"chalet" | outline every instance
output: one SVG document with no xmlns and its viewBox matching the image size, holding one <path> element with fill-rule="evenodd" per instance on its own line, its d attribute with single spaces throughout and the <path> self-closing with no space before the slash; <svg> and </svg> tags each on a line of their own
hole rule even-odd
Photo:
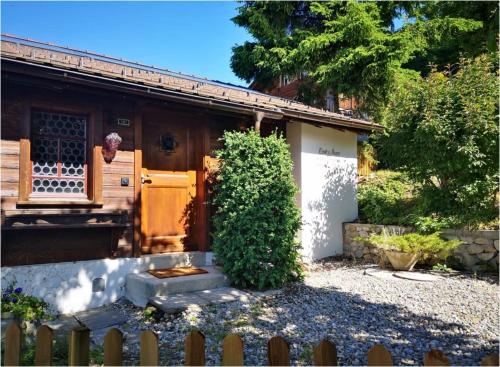
<svg viewBox="0 0 500 367">
<path fill-rule="evenodd" d="M 2 87 L 1 106 L 1 143 L 2 287 L 15 282 L 29 293 L 43 298 L 60 312 L 74 312 L 106 304 L 129 293 L 127 282 L 130 276 L 161 265 L 188 262 L 210 264 L 210 208 L 208 204 L 207 176 L 215 163 L 214 156 L 224 130 L 243 130 L 253 127 L 263 135 L 270 134 L 277 128 L 285 134 L 294 160 L 294 174 L 301 191 L 297 202 L 302 211 L 304 225 L 300 235 L 305 261 L 342 253 L 342 223 L 357 218 L 356 189 L 356 134 L 378 129 L 378 125 L 243 88 L 177 73 L 116 58 L 11 36 L 1 36 Z"/>
</svg>

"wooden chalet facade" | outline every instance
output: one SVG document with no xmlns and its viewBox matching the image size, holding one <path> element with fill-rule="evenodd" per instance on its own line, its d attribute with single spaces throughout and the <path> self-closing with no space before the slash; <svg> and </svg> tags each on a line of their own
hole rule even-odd
<svg viewBox="0 0 500 367">
<path fill-rule="evenodd" d="M 12 266 L 123 257 L 138 257 L 145 254 L 185 251 L 210 251 L 210 211 L 207 202 L 207 174 L 214 162 L 214 152 L 218 147 L 224 130 L 255 128 L 268 135 L 276 128 L 285 131 L 288 123 L 304 123 L 357 132 L 367 131 L 378 127 L 369 122 L 353 119 L 291 101 L 239 88 L 90 53 L 8 36 L 2 37 L 1 157 L 2 266 Z"/>
</svg>

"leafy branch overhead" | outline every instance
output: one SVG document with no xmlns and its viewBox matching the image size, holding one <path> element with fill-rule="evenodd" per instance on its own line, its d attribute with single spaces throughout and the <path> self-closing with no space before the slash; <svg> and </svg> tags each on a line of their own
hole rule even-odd
<svg viewBox="0 0 500 367">
<path fill-rule="evenodd" d="M 320 2 L 260 2 L 248 1 L 239 8 L 239 13 L 232 21 L 248 30 L 254 40 L 234 47 L 231 62 L 232 69 L 238 76 L 263 88 L 270 87 L 277 76 L 284 75 L 295 75 L 306 72 L 319 88 L 316 95 L 323 95 L 327 89 L 331 89 L 335 95 L 342 94 L 356 97 L 366 110 L 376 117 L 386 102 L 398 76 L 410 73 L 428 73 L 430 63 L 442 65 L 457 62 L 460 55 L 475 56 L 486 51 L 496 51 L 495 35 L 498 28 L 498 7 L 496 3 L 479 2 L 475 4 L 469 2 L 454 6 L 446 2 L 342 2 L 338 1 Z M 315 98 L 311 97 L 307 102 L 313 103 Z"/>
</svg>

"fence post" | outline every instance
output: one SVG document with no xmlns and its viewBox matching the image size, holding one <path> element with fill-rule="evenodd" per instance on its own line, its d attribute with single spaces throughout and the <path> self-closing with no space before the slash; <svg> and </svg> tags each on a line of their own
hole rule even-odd
<svg viewBox="0 0 500 367">
<path fill-rule="evenodd" d="M 205 366 L 205 337 L 201 332 L 197 331 L 192 331 L 186 336 L 185 343 L 185 366 Z"/>
<path fill-rule="evenodd" d="M 451 366 L 451 364 L 449 360 L 444 354 L 444 353 L 439 350 L 433 349 L 432 349 L 424 355 L 424 366 Z"/>
<path fill-rule="evenodd" d="M 22 335 L 21 328 L 17 324 L 13 323 L 7 329 L 5 335 L 5 341 L 4 364 L 6 366 L 20 366 L 21 346 Z"/>
<path fill-rule="evenodd" d="M 368 361 L 368 366 L 393 366 L 393 363 L 391 353 L 386 349 L 384 345 L 380 344 L 376 344 L 369 350 L 367 355 Z"/>
<path fill-rule="evenodd" d="M 499 354 L 495 353 L 494 353 L 484 357 L 481 361 L 480 366 L 499 366 L 500 364 L 499 358 Z"/>
<path fill-rule="evenodd" d="M 123 335 L 121 331 L 115 328 L 110 329 L 104 339 L 104 366 L 121 366 L 122 364 L 123 339 Z"/>
<path fill-rule="evenodd" d="M 40 366 L 49 366 L 52 364 L 53 350 L 53 331 L 48 325 L 43 325 L 38 328 L 36 336 L 35 359 L 35 365 Z"/>
<path fill-rule="evenodd" d="M 313 361 L 315 366 L 337 366 L 337 355 L 336 346 L 332 343 L 326 340 L 322 340 L 314 349 L 313 354 Z"/>
<path fill-rule="evenodd" d="M 235 334 L 229 334 L 224 338 L 223 343 L 223 347 L 222 366 L 242 366 L 244 362 L 244 358 L 243 343 L 239 335 Z"/>
<path fill-rule="evenodd" d="M 146 330 L 140 333 L 140 366 L 155 366 L 159 365 L 159 358 L 158 337 L 152 330 Z"/>
<path fill-rule="evenodd" d="M 88 328 L 80 326 L 72 329 L 70 334 L 69 353 L 68 362 L 69 366 L 88 366 L 89 364 L 90 333 L 90 331 Z"/>
<path fill-rule="evenodd" d="M 290 366 L 290 360 L 289 347 L 287 343 L 283 338 L 279 336 L 275 336 L 268 341 L 268 364 L 271 366 Z"/>
</svg>

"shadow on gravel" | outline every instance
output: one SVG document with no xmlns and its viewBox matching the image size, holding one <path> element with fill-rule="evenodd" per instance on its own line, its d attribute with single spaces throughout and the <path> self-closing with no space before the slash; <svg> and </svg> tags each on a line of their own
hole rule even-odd
<svg viewBox="0 0 500 367">
<path fill-rule="evenodd" d="M 263 345 L 267 342 L 266 331 L 274 330 L 275 335 L 282 335 L 289 343 L 293 363 L 312 364 L 312 345 L 306 346 L 302 340 L 305 335 L 316 344 L 324 338 L 336 343 L 339 365 L 366 365 L 366 352 L 376 343 L 383 343 L 392 354 L 394 365 L 423 365 L 423 355 L 432 348 L 441 349 L 454 365 L 478 365 L 483 357 L 491 353 L 498 352 L 499 343 L 497 339 L 487 339 L 477 331 L 479 335 L 469 335 L 462 324 L 444 322 L 430 315 L 426 316 L 418 315 L 393 304 L 368 302 L 355 295 L 343 292 L 334 287 L 315 288 L 302 284 L 296 284 L 285 290 L 285 294 L 294 294 L 294 297 L 278 296 L 265 302 L 267 305 L 278 309 L 280 320 L 256 316 L 251 324 L 256 328 L 254 338 L 261 339 L 258 344 Z M 487 322 L 482 319 L 483 314 L 477 316 L 479 322 Z M 479 343 L 478 338 L 486 339 Z"/>
</svg>

